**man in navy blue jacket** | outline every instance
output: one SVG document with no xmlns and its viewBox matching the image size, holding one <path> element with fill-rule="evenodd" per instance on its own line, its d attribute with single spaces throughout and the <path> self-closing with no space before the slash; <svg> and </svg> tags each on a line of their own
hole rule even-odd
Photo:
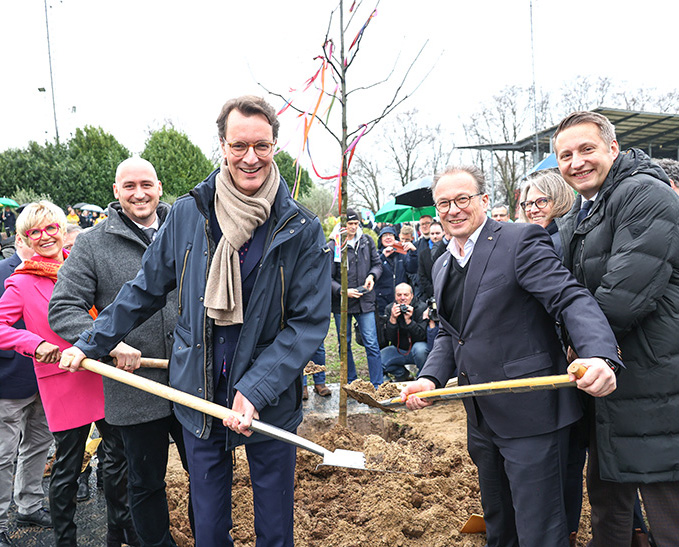
<svg viewBox="0 0 679 547">
<path fill-rule="evenodd" d="M 330 256 L 318 218 L 292 200 L 286 183 L 281 177 L 273 158 L 279 124 L 275 109 L 259 97 L 246 96 L 226 102 L 217 120 L 224 162 L 189 194 L 178 199 L 144 256 L 138 276 L 124 285 L 114 302 L 101 312 L 92 329 L 83 333 L 75 346 L 63 351 L 61 367 L 75 370 L 85 355 L 96 358 L 107 354 L 129 332 L 164 305 L 166 294 L 177 287 L 178 313 L 169 372 L 172 387 L 232 408 L 241 418 L 214 419 L 179 404 L 174 410 L 183 427 L 190 473 L 197 547 L 233 546 L 231 512 L 232 448 L 243 443 L 246 447 L 254 498 L 255 529 L 258 547 L 293 546 L 293 522 L 295 447 L 248 430 L 253 417 L 293 432 L 302 420 L 302 371 L 327 334 L 330 317 Z M 130 371 L 139 365 L 138 358 L 126 362 Z"/>
<path fill-rule="evenodd" d="M 0 547 L 11 545 L 8 535 L 8 513 L 13 491 L 18 510 L 18 524 L 37 525 L 51 528 L 51 519 L 42 506 L 44 495 L 42 480 L 45 465 L 53 437 L 48 427 L 37 385 L 32 359 L 13 351 L 0 351 Z M 0 297 L 4 292 L 4 282 L 24 260 L 32 257 L 33 253 L 18 236 L 16 242 L 17 251 L 15 255 L 0 261 Z M 14 327 L 24 328 L 22 319 Z M 13 480 L 15 459 L 16 463 L 16 475 Z"/>
</svg>

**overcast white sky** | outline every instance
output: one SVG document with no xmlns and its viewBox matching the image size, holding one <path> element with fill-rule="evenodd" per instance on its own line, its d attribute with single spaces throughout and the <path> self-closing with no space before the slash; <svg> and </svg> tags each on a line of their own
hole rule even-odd
<svg viewBox="0 0 679 547">
<path fill-rule="evenodd" d="M 257 81 L 278 92 L 300 87 L 318 68 L 313 59 L 321 51 L 330 12 L 340 0 L 247 1 L 207 0 L 185 1 L 161 0 L 47 0 L 59 135 L 65 141 L 75 128 L 88 124 L 103 127 L 134 153 L 142 152 L 149 128 L 157 128 L 169 119 L 209 156 L 216 143 L 214 121 L 224 100 L 245 93 L 264 94 Z M 459 122 L 507 85 L 531 85 L 530 24 L 529 0 L 432 1 L 382 0 L 365 36 L 358 58 L 348 77 L 350 89 L 384 78 L 400 54 L 399 67 L 403 70 L 424 42 L 430 40 L 408 88 L 412 88 L 426 71 L 437 61 L 434 71 L 401 110 L 419 108 L 424 123 L 439 124 L 457 134 L 456 144 L 464 144 Z M 637 2 L 625 0 L 533 0 L 537 88 L 554 91 L 579 75 L 606 76 L 635 88 L 644 86 L 666 91 L 678 87 L 675 64 L 679 3 L 656 0 Z M 43 0 L 0 0 L 0 150 L 54 138 L 54 132 Z M 383 103 L 386 87 L 377 92 L 351 95 L 350 130 L 368 119 Z M 329 174 L 338 172 L 330 142 L 324 141 L 320 169 Z M 283 114 L 281 145 L 299 128 L 294 115 Z M 374 2 L 364 1 L 359 17 L 366 19 Z M 358 27 L 355 21 L 349 41 Z"/>
</svg>

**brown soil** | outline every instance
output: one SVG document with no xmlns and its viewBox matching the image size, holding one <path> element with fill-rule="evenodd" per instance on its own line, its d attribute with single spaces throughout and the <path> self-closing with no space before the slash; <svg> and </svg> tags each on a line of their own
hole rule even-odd
<svg viewBox="0 0 679 547">
<path fill-rule="evenodd" d="M 466 451 L 466 416 L 461 402 L 450 402 L 415 412 L 404 411 L 394 415 L 380 414 L 349 415 L 349 428 L 341 428 L 334 419 L 321 420 L 308 415 L 298 432 L 329 449 L 359 450 L 365 453 L 367 471 L 317 465 L 322 461 L 320 456 L 298 449 L 295 500 L 295 541 L 301 547 L 405 546 L 438 547 L 480 547 L 485 545 L 485 533 L 463 534 L 458 531 L 472 513 L 482 513 L 476 469 Z M 254 547 L 252 495 L 244 451 L 238 449 L 233 489 L 233 536 L 237 547 Z M 180 547 L 193 547 L 186 512 L 186 476 L 177 457 L 174 453 L 168 469 L 167 484 L 174 538 Z M 578 545 L 585 545 L 590 532 L 581 525 Z M 589 515 L 587 506 L 583 511 L 582 524 L 589 522 Z"/>
<path fill-rule="evenodd" d="M 327 371 L 325 365 L 319 365 L 312 361 L 309 361 L 305 367 L 303 372 L 305 375 L 314 374 Z"/>
</svg>

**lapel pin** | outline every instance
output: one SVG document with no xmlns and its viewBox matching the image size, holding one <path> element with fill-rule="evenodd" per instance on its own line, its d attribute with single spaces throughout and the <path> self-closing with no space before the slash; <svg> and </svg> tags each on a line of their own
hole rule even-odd
<svg viewBox="0 0 679 547">
<path fill-rule="evenodd" d="M 490 235 L 488 238 L 489 241 L 492 241 L 493 239 L 492 235 L 491 237 Z"/>
</svg>

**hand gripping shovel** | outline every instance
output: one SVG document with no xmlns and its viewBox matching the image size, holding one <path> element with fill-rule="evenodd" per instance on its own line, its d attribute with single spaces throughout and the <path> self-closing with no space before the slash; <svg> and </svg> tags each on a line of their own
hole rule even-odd
<svg viewBox="0 0 679 547">
<path fill-rule="evenodd" d="M 228 416 L 236 416 L 242 420 L 242 416 L 233 410 L 148 379 L 116 368 L 86 357 L 81 363 L 82 368 L 99 374 L 142 390 L 220 419 L 224 419 Z M 365 469 L 365 455 L 361 452 L 338 449 L 332 452 L 315 443 L 277 427 L 252 419 L 251 430 L 309 451 L 323 457 L 322 465 L 327 465 L 359 469 Z"/>
<path fill-rule="evenodd" d="M 430 401 L 444 401 L 455 400 L 468 397 L 491 395 L 501 393 L 519 393 L 547 389 L 555 389 L 565 387 L 576 387 L 575 382 L 569 381 L 569 374 L 539 377 L 525 378 L 513 380 L 500 381 L 452 387 L 420 392 L 413 394 L 421 398 L 425 398 Z M 357 397 L 354 391 L 343 387 L 348 394 L 360 402 L 390 412 L 394 412 L 393 407 L 404 405 L 403 401 L 398 397 L 382 401 L 377 401 L 369 394 L 361 392 Z M 574 363 L 568 366 L 568 370 L 578 378 L 582 377 L 588 368 Z"/>
</svg>

